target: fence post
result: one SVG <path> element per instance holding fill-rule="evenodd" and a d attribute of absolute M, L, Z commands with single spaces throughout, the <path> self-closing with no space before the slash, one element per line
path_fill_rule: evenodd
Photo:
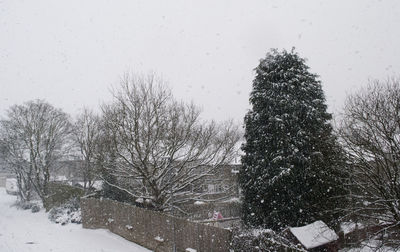
<path fill-rule="evenodd" d="M 196 238 L 197 236 L 196 242 L 197 240 L 197 248 L 196 248 L 199 252 L 200 250 L 200 241 L 201 243 L 200 238 L 200 229 L 199 231 L 200 227 L 199 229 L 199 224 L 196 224 L 197 230 L 197 234 Z"/>
<path fill-rule="evenodd" d="M 175 235 L 176 229 L 175 227 L 176 219 L 177 218 L 173 217 L 173 250 L 171 251 L 176 252 L 176 239 L 175 237 L 176 233 Z"/>

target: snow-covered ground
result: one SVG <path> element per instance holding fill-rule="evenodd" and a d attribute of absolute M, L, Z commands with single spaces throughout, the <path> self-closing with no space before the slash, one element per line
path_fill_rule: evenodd
<path fill-rule="evenodd" d="M 28 210 L 19 210 L 11 206 L 16 200 L 16 196 L 6 194 L 5 188 L 0 187 L 0 251 L 3 252 L 42 252 L 46 251 L 59 252 L 141 252 L 148 252 L 151 251 L 128 241 L 106 230 L 95 230 L 83 229 L 82 225 L 70 224 L 63 226 L 53 223 L 48 220 L 47 215 L 43 210 L 38 213 L 32 213 Z"/>

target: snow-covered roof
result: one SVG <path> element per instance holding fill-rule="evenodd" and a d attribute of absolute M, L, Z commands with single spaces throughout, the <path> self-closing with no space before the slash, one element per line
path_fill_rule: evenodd
<path fill-rule="evenodd" d="M 290 228 L 290 231 L 306 249 L 310 249 L 318 247 L 336 240 L 339 238 L 335 232 L 331 229 L 322 221 L 317 221 L 305 226 L 300 227 L 296 227 Z"/>

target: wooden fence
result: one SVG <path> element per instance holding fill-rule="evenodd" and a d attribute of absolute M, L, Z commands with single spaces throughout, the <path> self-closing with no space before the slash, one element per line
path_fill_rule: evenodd
<path fill-rule="evenodd" d="M 224 229 L 189 221 L 166 215 L 162 213 L 148 210 L 122 203 L 106 199 L 99 199 L 89 198 L 87 199 L 81 199 L 82 222 L 84 228 L 104 228 L 108 229 L 112 232 L 121 236 L 128 240 L 136 243 L 157 252 L 184 251 L 188 249 L 194 249 L 198 252 L 224 252 L 229 250 L 232 235 L 230 230 Z"/>

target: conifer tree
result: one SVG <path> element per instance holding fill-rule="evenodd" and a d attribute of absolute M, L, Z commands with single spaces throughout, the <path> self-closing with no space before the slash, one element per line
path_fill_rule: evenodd
<path fill-rule="evenodd" d="M 243 220 L 248 224 L 255 226 L 262 226 L 278 230 L 288 226 L 299 226 L 318 220 L 332 224 L 336 217 L 334 210 L 344 204 L 344 200 L 340 196 L 346 194 L 342 183 L 343 175 L 340 170 L 343 161 L 340 147 L 332 131 L 330 121 L 332 117 L 327 111 L 324 94 L 318 76 L 309 72 L 309 68 L 300 56 L 292 48 L 292 52 L 272 50 L 260 62 L 257 68 L 250 99 L 252 109 L 245 115 L 245 142 L 242 147 L 244 154 L 242 158 L 242 168 L 239 175 L 239 182 L 242 188 L 243 196 Z"/>

